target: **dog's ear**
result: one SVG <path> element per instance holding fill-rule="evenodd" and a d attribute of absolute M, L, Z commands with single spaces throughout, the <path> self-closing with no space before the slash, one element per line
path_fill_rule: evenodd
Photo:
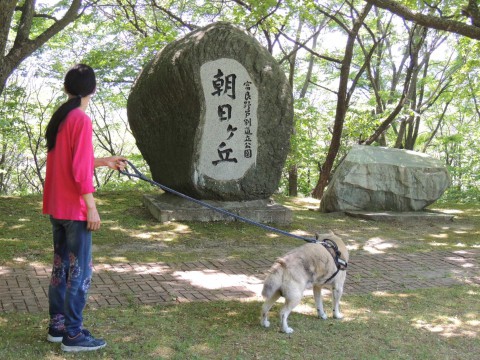
<path fill-rule="evenodd" d="M 318 242 L 318 240 L 323 240 L 328 238 L 328 235 L 334 236 L 338 236 L 331 230 L 329 230 L 328 233 L 323 233 L 321 234 L 317 232 L 315 234 L 315 238 Z"/>
<path fill-rule="evenodd" d="M 331 230 L 328 230 L 328 234 L 335 236 L 337 235 Z M 316 235 L 315 236 L 316 240 L 318 240 L 321 234 L 318 233 L 318 232 L 314 234 Z M 324 236 L 327 234 L 322 234 Z"/>

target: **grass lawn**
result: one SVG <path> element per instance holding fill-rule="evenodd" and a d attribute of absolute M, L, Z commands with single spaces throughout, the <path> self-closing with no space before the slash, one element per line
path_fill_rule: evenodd
<path fill-rule="evenodd" d="M 263 329 L 259 323 L 260 303 L 235 301 L 199 302 L 168 306 L 138 306 L 92 309 L 85 310 L 85 325 L 96 335 L 104 337 L 109 343 L 104 350 L 86 354 L 64 354 L 58 345 L 45 342 L 49 314 L 0 313 L 0 359 L 254 359 L 477 359 L 480 352 L 479 330 L 480 326 L 480 287 L 473 285 L 353 296 L 346 293 L 342 299 L 342 311 L 346 317 L 341 321 L 316 319 L 312 298 L 307 297 L 290 317 L 289 323 L 296 331 L 291 335 L 279 334 L 277 319 L 279 304 L 273 308 L 271 329 Z M 275 257 L 300 244 L 299 240 L 278 235 L 244 223 L 178 223 L 158 224 L 141 205 L 141 192 L 131 191 L 123 192 L 99 192 L 96 196 L 102 221 L 102 229 L 94 234 L 94 263 L 149 262 L 182 262 L 203 259 L 249 259 Z M 431 223 L 372 222 L 336 214 L 323 214 L 315 211 L 319 204 L 311 199 L 277 197 L 276 200 L 294 211 L 294 223 L 281 229 L 310 237 L 316 232 L 332 230 L 341 235 L 351 251 L 351 257 L 363 253 L 392 254 L 480 248 L 480 210 L 479 206 L 452 204 L 435 204 L 432 209 L 454 213 L 456 217 L 453 222 Z M 52 251 L 49 220 L 41 214 L 41 196 L 25 196 L 21 197 L 0 197 L 0 266 L 22 267 L 31 262 L 50 264 Z M 328 298 L 325 306 L 331 306 Z"/>

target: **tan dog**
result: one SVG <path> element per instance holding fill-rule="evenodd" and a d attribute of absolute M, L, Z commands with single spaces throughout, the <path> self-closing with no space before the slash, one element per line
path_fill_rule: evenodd
<path fill-rule="evenodd" d="M 288 326 L 287 321 L 289 314 L 300 302 L 307 287 L 313 286 L 314 296 L 319 318 L 326 319 L 327 316 L 323 308 L 321 289 L 326 286 L 332 288 L 332 295 L 334 307 L 333 312 L 334 318 L 340 319 L 344 316 L 340 312 L 339 305 L 346 276 L 345 270 L 349 257 L 348 251 L 341 239 L 332 233 L 317 235 L 317 241 L 326 243 L 309 243 L 292 250 L 282 257 L 277 259 L 270 269 L 264 284 L 262 294 L 265 300 L 262 307 L 261 324 L 265 327 L 269 327 L 268 312 L 279 297 L 284 296 L 285 304 L 280 311 L 281 330 L 286 333 L 292 333 L 293 329 Z M 337 247 L 339 259 L 338 266 L 335 257 L 335 247 Z"/>

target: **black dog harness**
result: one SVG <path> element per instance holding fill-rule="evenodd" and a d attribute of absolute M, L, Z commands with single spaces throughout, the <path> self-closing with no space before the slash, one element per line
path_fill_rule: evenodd
<path fill-rule="evenodd" d="M 341 254 L 336 243 L 333 241 L 329 239 L 325 239 L 319 244 L 322 244 L 332 256 L 335 262 L 337 269 L 325 282 L 326 283 L 330 281 L 332 279 L 337 275 L 340 270 L 344 271 L 347 269 L 347 265 L 348 265 L 346 261 L 340 258 Z"/>

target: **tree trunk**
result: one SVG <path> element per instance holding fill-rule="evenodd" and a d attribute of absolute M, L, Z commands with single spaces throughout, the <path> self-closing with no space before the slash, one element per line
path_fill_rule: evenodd
<path fill-rule="evenodd" d="M 288 179 L 288 194 L 293 197 L 298 196 L 298 169 L 296 163 L 289 168 Z"/>
<path fill-rule="evenodd" d="M 347 94 L 349 78 L 355 40 L 359 30 L 365 18 L 373 5 L 367 3 L 355 21 L 351 30 L 348 34 L 344 57 L 341 67 L 339 87 L 337 95 L 337 103 L 335 119 L 331 141 L 325 161 L 321 167 L 319 179 L 311 195 L 317 199 L 322 199 L 324 190 L 328 183 L 336 156 L 340 147 L 340 143 L 346 112 L 348 107 Z"/>
<path fill-rule="evenodd" d="M 414 38 L 415 30 L 413 30 L 412 35 L 410 39 L 409 50 L 410 63 L 407 69 L 406 74 L 403 90 L 402 94 L 395 108 L 380 125 L 375 131 L 364 143 L 366 145 L 370 145 L 375 141 L 385 132 L 395 119 L 402 109 L 406 102 L 410 92 L 410 87 L 414 73 L 418 66 L 418 54 L 425 38 L 425 36 L 421 36 L 416 44 Z M 419 30 L 425 34 L 427 30 L 426 28 L 422 28 Z"/>
<path fill-rule="evenodd" d="M 297 30 L 296 41 L 292 52 L 288 59 L 289 59 L 290 70 L 289 73 L 289 82 L 292 89 L 294 89 L 294 82 L 295 68 L 296 59 L 298 48 L 298 43 L 301 35 L 301 31 L 303 26 L 303 20 L 300 20 L 299 25 Z M 293 164 L 288 170 L 288 196 L 294 197 L 298 195 L 298 169 L 296 164 Z M 295 128 L 295 120 L 294 118 L 293 128 L 293 132 L 292 136 L 294 136 L 296 131 Z"/>
<path fill-rule="evenodd" d="M 298 167 L 296 163 L 289 168 L 289 196 L 298 196 Z M 305 97 L 309 86 L 312 73 L 313 69 L 314 58 L 313 53 L 310 57 L 309 64 L 305 81 L 299 96 L 300 100 Z M 313 37 L 312 49 L 314 50 L 316 49 L 317 41 L 320 32 L 316 31 Z"/>
<path fill-rule="evenodd" d="M 403 148 L 403 141 L 405 137 L 405 134 L 407 125 L 407 121 L 406 119 L 402 119 L 400 123 L 400 126 L 398 130 L 397 137 L 396 141 L 394 145 L 394 148 L 400 149 Z"/>
<path fill-rule="evenodd" d="M 298 165 L 294 164 L 289 168 L 288 173 L 288 191 L 289 196 L 298 196 Z M 314 56 L 312 53 L 310 56 L 309 64 L 306 77 L 304 83 L 300 92 L 299 99 L 301 99 L 305 97 L 309 86 L 314 64 Z M 303 26 L 303 21 L 300 21 L 299 26 L 297 33 L 297 37 L 293 51 L 295 54 L 295 58 L 299 47 L 298 45 L 300 42 L 301 30 Z M 290 63 L 290 75 L 289 79 L 292 89 L 294 85 L 293 82 L 295 68 L 295 61 L 291 61 L 292 57 L 289 57 Z M 320 33 L 320 31 L 316 29 L 313 37 L 312 44 L 312 50 L 316 49 L 318 37 Z M 322 24 L 320 27 L 324 26 Z M 295 133 L 295 127 L 294 130 Z"/>

